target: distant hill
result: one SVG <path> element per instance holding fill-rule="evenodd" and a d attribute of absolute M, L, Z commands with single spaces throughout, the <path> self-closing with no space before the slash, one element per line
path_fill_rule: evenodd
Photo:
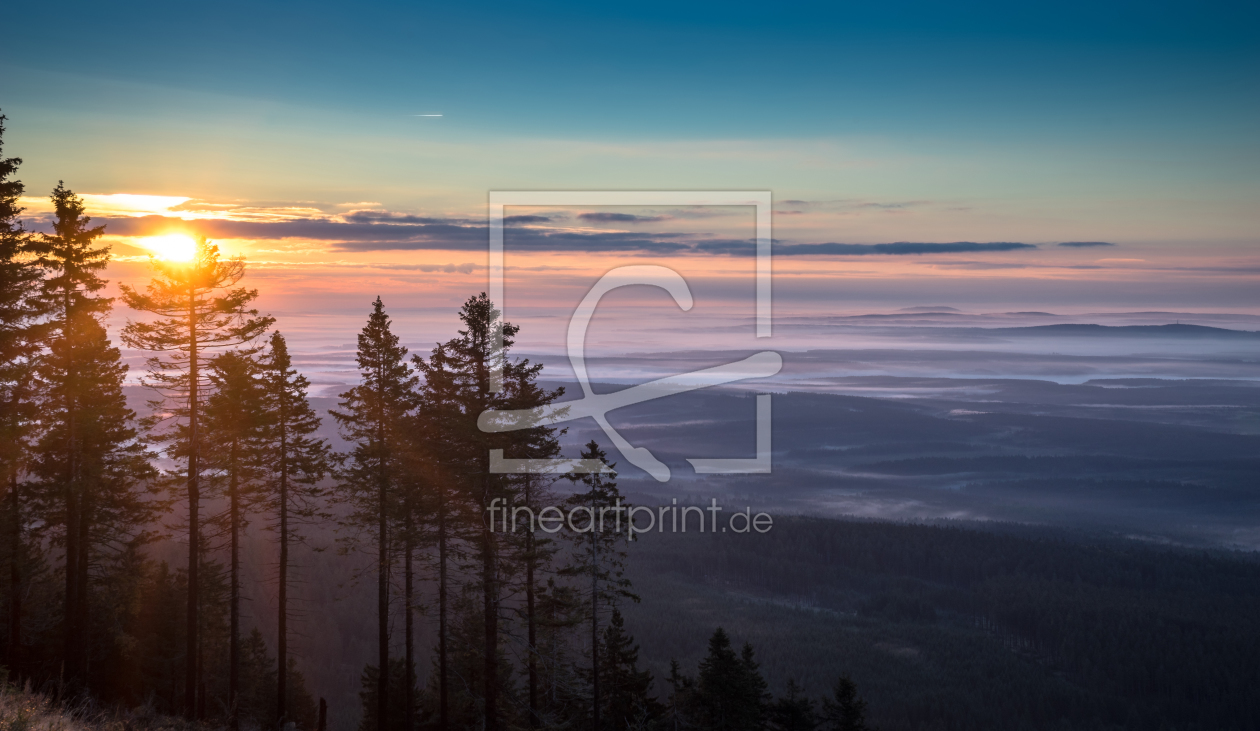
<path fill-rule="evenodd" d="M 1094 324 L 1055 324 L 1014 328 L 982 328 L 982 332 L 989 334 L 999 334 L 1016 336 L 1087 337 L 1144 337 L 1197 339 L 1208 338 L 1254 339 L 1260 336 L 1257 332 L 1188 324 L 1142 325 L 1110 326 Z"/>
<path fill-rule="evenodd" d="M 851 316 L 844 318 L 850 320 L 873 319 L 912 319 L 921 317 L 925 315 L 950 316 L 961 316 L 965 313 L 957 312 L 950 312 L 935 310 L 926 311 L 911 313 L 903 312 L 888 314 L 867 314 Z"/>

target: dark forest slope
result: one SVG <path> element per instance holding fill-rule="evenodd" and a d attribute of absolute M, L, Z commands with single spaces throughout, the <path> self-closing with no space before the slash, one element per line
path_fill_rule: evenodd
<path fill-rule="evenodd" d="M 751 641 L 776 692 L 792 677 L 818 696 L 840 672 L 851 673 L 871 705 L 873 719 L 885 729 L 1098 728 L 1252 729 L 1260 727 L 1260 707 L 1253 692 L 1260 682 L 1260 564 L 1247 554 L 1203 553 L 1124 541 L 1080 541 L 1011 529 L 1001 533 L 945 527 L 780 517 L 769 535 L 649 535 L 631 549 L 632 577 L 644 601 L 626 612 L 647 660 L 659 677 L 673 656 L 692 669 L 704 648 L 703 637 L 720 623 L 738 639 Z"/>

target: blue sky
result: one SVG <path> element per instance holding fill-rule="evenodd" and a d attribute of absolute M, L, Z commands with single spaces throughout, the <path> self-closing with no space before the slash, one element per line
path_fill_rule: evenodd
<path fill-rule="evenodd" d="M 487 132 L 598 137 L 606 134 L 679 137 L 889 134 L 970 139 L 1042 137 L 1103 142 L 1128 123 L 1139 137 L 1189 133 L 1242 133 L 1256 122 L 1258 7 L 1249 3 L 816 3 L 812 4 L 690 3 L 591 4 L 550 2 L 513 5 L 302 4 L 22 4 L 12 11 L 2 59 L 9 64 L 188 89 L 285 101 L 326 109 L 410 113 L 439 108 L 457 118 L 462 129 Z"/>
<path fill-rule="evenodd" d="M 527 4 L 22 4 L 7 11 L 5 43 L 0 48 L 0 106 L 10 118 L 6 153 L 24 156 L 23 178 L 37 195 L 64 179 L 79 193 L 186 197 L 219 211 L 234 206 L 339 221 L 357 209 L 469 218 L 484 214 L 485 191 L 496 189 L 772 189 L 777 200 L 811 200 L 811 215 L 779 216 L 775 235 L 791 243 L 1030 242 L 1044 246 L 1063 241 L 1115 241 L 1117 251 L 1061 250 L 1035 266 L 1156 266 L 1148 281 L 1167 283 L 1170 271 L 1208 263 L 1220 270 L 1260 267 L 1260 7 L 1253 3 L 665 3 L 603 4 L 544 2 Z M 1224 286 L 1220 272 L 1185 274 L 1183 305 L 1258 307 L 1254 275 L 1240 273 Z M 952 265 L 952 272 L 1009 267 L 1034 255 L 1003 251 Z"/>

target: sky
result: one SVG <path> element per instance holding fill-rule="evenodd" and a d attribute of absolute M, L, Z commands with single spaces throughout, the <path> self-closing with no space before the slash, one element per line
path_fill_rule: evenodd
<path fill-rule="evenodd" d="M 1260 8 L 1253 3 L 747 3 L 213 4 L 23 3 L 5 10 L 5 42 L 0 48 L 0 108 L 8 118 L 4 153 L 21 157 L 33 228 L 49 210 L 45 197 L 60 179 L 85 198 L 115 247 L 114 281 L 142 281 L 161 234 L 207 234 L 227 253 L 246 255 L 262 307 L 293 327 L 348 343 L 375 295 L 411 323 L 421 341 L 449 327 L 458 302 L 486 286 L 486 199 L 493 190 L 768 190 L 774 192 L 775 313 L 834 315 L 943 304 L 971 311 L 1038 310 L 1072 313 L 1135 310 L 1260 313 Z M 747 209 L 515 209 L 507 237 L 509 318 L 545 320 L 571 309 L 598 275 L 619 264 L 651 261 L 678 267 L 713 314 L 735 319 L 749 313 L 751 214 Z M 624 302 L 668 306 L 631 292 Z"/>

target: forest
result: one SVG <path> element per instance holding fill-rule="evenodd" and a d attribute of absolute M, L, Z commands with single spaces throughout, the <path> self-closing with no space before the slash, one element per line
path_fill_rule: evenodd
<path fill-rule="evenodd" d="M 642 593 L 656 599 L 624 608 L 627 623 L 637 628 L 644 668 L 666 676 L 672 659 L 692 668 L 705 657 L 689 640 L 714 623 L 757 648 L 762 674 L 779 693 L 791 682 L 807 695 L 825 692 L 836 674 L 847 674 L 862 691 L 871 724 L 883 729 L 1250 729 L 1260 724 L 1260 707 L 1252 690 L 1260 680 L 1260 566 L 1251 552 L 1195 549 L 1140 542 L 1093 532 L 1002 523 L 900 524 L 878 521 L 775 516 L 775 529 L 764 536 L 650 534 L 637 543 L 629 575 Z"/>
<path fill-rule="evenodd" d="M 199 728 L 391 731 L 536 729 L 797 731 L 883 729 L 1248 729 L 1260 727 L 1260 565 L 1250 553 L 1153 545 L 1120 537 L 996 522 L 915 524 L 777 515 L 764 535 L 628 533 L 596 527 L 496 532 L 490 511 L 506 505 L 592 512 L 624 504 L 665 505 L 669 499 L 616 468 L 588 425 L 483 432 L 479 415 L 563 403 L 565 388 L 512 349 L 518 332 L 484 294 L 472 294 L 458 312 L 460 328 L 426 354 L 407 351 L 380 297 L 370 304 L 356 346 L 357 383 L 332 398 L 313 396 L 276 319 L 257 309 L 245 262 L 202 239 L 190 261 L 152 259 L 149 284 L 105 296 L 111 251 L 76 194 L 62 183 L 51 192 L 52 232 L 25 228 L 18 159 L 0 157 L 0 609 L 0 682 L 78 707 L 138 710 Z M 827 463 L 860 468 L 861 480 L 920 479 L 937 493 L 963 475 L 997 476 L 984 490 L 1099 500 L 1122 488 L 1165 498 L 1178 512 L 1187 500 L 1251 511 L 1256 439 L 1133 421 L 1122 430 L 1099 420 L 970 412 L 946 420 L 915 406 L 858 397 L 783 394 L 782 442 L 771 487 L 789 496 L 820 477 L 808 459 L 844 434 L 868 440 Z M 737 413 L 748 399 L 726 393 L 690 396 L 681 412 L 644 411 L 643 443 L 668 454 L 702 439 L 680 412 Z M 514 459 L 556 457 L 573 446 L 603 471 L 552 476 L 491 472 L 492 449 Z M 119 345 L 148 355 L 143 373 L 130 374 Z M 127 319 L 114 342 L 105 323 L 115 311 Z M 999 438 L 1014 444 L 1006 453 L 979 450 Z"/>
<path fill-rule="evenodd" d="M 23 226 L 18 158 L 0 158 L 0 463 L 5 481 L 2 528 L 4 635 L 0 644 L 7 682 L 102 706 L 140 707 L 215 727 L 324 729 L 326 704 L 315 701 L 289 645 L 297 615 L 288 599 L 292 551 L 313 531 L 335 527 L 337 550 L 371 558 L 356 586 L 373 589 L 375 612 L 358 620 L 376 626 L 376 662 L 361 668 L 361 730 L 560 728 L 864 729 L 864 705 L 851 680 L 840 675 L 819 704 L 792 686 L 782 698 L 772 698 L 750 645 L 736 646 L 721 628 L 712 628 L 705 659 L 692 677 L 675 668 L 657 682 L 643 669 L 618 607 L 639 600 L 625 574 L 627 532 L 590 524 L 556 533 L 495 531 L 486 509 L 493 505 L 600 510 L 622 502 L 612 463 L 593 440 L 580 457 L 606 467 L 600 472 L 554 476 L 492 474 L 488 459 L 493 448 L 514 459 L 558 456 L 558 430 L 542 425 L 489 434 L 476 426 L 482 412 L 533 408 L 555 402 L 564 390 L 539 386 L 540 365 L 510 355 L 517 328 L 503 321 L 485 294 L 471 296 L 458 314 L 464 328 L 426 355 L 409 355 L 378 296 L 358 337 L 359 384 L 341 393 L 331 416 L 350 449 L 339 454 L 315 433 L 321 424 L 275 320 L 251 306 L 259 292 L 242 286 L 247 264 L 200 238 L 190 261 L 152 259 L 152 280 L 143 289 L 120 285 L 120 302 L 103 294 L 111 252 L 78 196 L 62 183 L 52 193 L 52 233 L 32 233 Z M 245 625 L 242 613 L 245 533 L 250 525 L 264 529 L 278 554 L 276 636 Z M 129 309 L 120 342 L 149 355 L 141 381 L 152 395 L 143 414 L 127 405 L 127 367 L 104 322 L 116 305 Z M 433 647 L 416 643 L 419 585 L 435 589 Z M 157 561 L 149 549 L 170 539 L 184 550 L 179 562 Z"/>

